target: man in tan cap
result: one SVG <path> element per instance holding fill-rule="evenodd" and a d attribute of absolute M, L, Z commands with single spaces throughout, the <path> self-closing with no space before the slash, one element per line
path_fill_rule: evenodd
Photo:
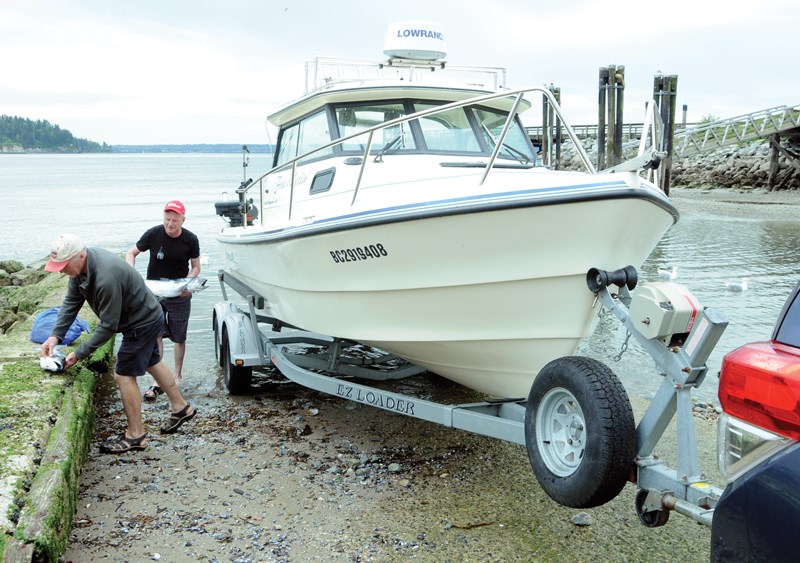
<path fill-rule="evenodd" d="M 67 292 L 51 335 L 41 346 L 42 356 L 50 356 L 58 343 L 62 340 L 84 303 L 88 303 L 100 321 L 92 335 L 65 358 L 64 365 L 65 370 L 90 355 L 117 333 L 122 333 L 122 342 L 117 355 L 115 378 L 127 420 L 127 429 L 114 441 L 100 447 L 103 453 L 121 453 L 133 450 L 145 450 L 147 443 L 147 435 L 142 424 L 141 397 L 136 378 L 146 372 L 151 374 L 170 400 L 173 411 L 166 426 L 160 429 L 163 434 L 175 433 L 182 424 L 192 419 L 197 412 L 182 396 L 167 365 L 161 360 L 157 340 L 163 325 L 163 315 L 157 299 L 147 288 L 142 277 L 116 254 L 100 248 L 86 247 L 80 238 L 72 234 L 62 234 L 54 241 L 45 270 L 49 272 L 62 272 L 70 277 Z"/>
<path fill-rule="evenodd" d="M 201 269 L 199 239 L 195 234 L 183 227 L 187 210 L 181 201 L 171 200 L 165 204 L 163 211 L 163 223 L 147 230 L 126 254 L 126 260 L 131 266 L 135 266 L 136 257 L 143 252 L 150 251 L 146 276 L 148 280 L 168 279 L 173 280 L 199 276 Z M 159 347 L 163 356 L 163 337 L 169 338 L 173 343 L 174 366 L 174 375 L 177 382 L 181 380 L 186 347 L 186 343 L 191 307 L 191 292 L 183 291 L 180 295 L 173 297 L 161 297 L 160 303 L 165 315 L 165 325 L 159 341 Z M 156 384 L 145 391 L 143 396 L 145 400 L 152 401 L 163 392 L 160 386 Z"/>

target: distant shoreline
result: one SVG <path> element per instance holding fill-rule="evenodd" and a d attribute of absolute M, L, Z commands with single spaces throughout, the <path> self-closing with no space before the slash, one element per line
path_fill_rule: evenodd
<path fill-rule="evenodd" d="M 241 153 L 245 146 L 250 153 L 274 153 L 274 145 L 268 144 L 155 144 L 153 145 L 111 145 L 112 153 Z"/>
<path fill-rule="evenodd" d="M 40 154 L 44 155 L 63 154 L 155 154 L 218 153 L 241 153 L 245 145 L 251 154 L 274 154 L 274 145 L 268 144 L 251 144 L 247 145 L 237 144 L 153 144 L 151 145 L 109 145 L 110 150 L 96 151 L 76 151 L 33 149 L 23 149 L 19 147 L 3 147 L 0 154 Z"/>

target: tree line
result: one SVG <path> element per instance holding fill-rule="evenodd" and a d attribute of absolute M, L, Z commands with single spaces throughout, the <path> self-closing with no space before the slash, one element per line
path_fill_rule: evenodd
<path fill-rule="evenodd" d="M 100 144 L 90 140 L 74 137 L 71 132 L 45 120 L 33 120 L 14 116 L 0 115 L 0 151 L 10 152 L 19 151 L 64 152 L 70 153 L 93 152 L 111 152 L 112 148 L 105 143 Z"/>

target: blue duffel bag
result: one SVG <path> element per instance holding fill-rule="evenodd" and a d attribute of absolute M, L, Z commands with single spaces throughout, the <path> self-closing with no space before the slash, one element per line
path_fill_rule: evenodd
<path fill-rule="evenodd" d="M 38 343 L 42 343 L 49 337 L 57 319 L 60 307 L 53 307 L 36 314 L 30 336 L 31 341 Z M 76 317 L 60 344 L 69 345 L 80 336 L 82 332 L 92 333 L 90 327 L 87 321 L 81 319 Z"/>

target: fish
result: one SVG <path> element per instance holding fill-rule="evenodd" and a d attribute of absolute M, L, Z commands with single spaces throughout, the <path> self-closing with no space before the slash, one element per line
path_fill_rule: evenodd
<path fill-rule="evenodd" d="M 46 371 L 57 372 L 63 371 L 66 357 L 63 353 L 58 350 L 53 350 L 52 355 L 50 356 L 40 356 L 39 360 L 40 362 L 40 367 Z"/>
<path fill-rule="evenodd" d="M 152 280 L 146 279 L 145 284 L 152 293 L 158 297 L 163 298 L 167 298 L 179 296 L 184 290 L 193 293 L 199 292 L 206 288 L 207 278 L 181 278 L 179 279 L 168 279 Z"/>

